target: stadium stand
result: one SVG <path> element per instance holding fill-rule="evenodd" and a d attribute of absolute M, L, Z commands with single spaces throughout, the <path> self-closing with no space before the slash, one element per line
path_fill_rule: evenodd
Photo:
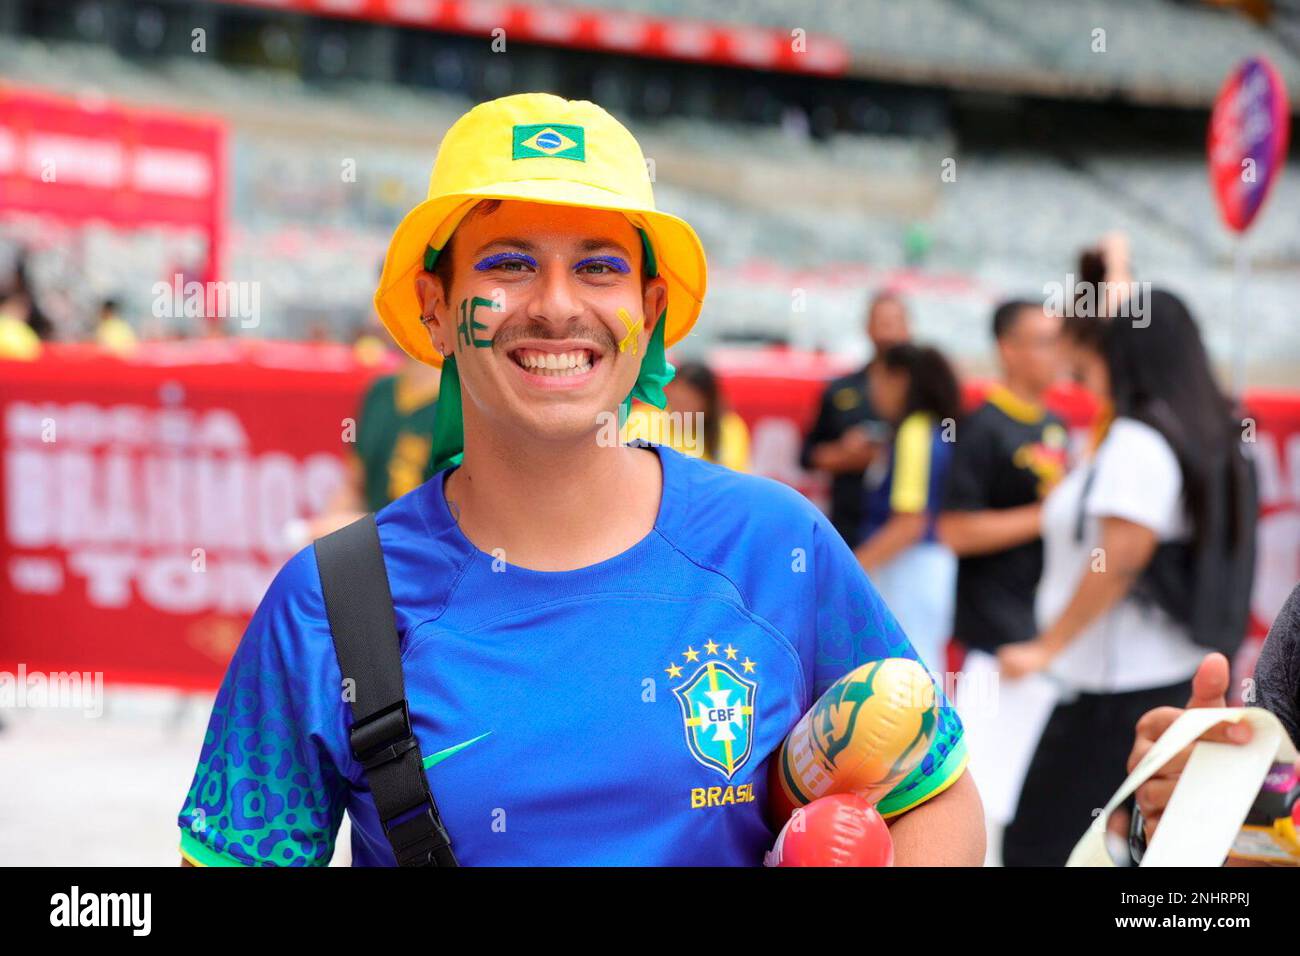
<path fill-rule="evenodd" d="M 1119 94 L 1141 100 L 1205 104 L 1213 97 L 1228 70 L 1244 56 L 1262 53 L 1277 61 L 1292 89 L 1300 82 L 1300 65 L 1293 54 L 1270 33 L 1234 11 L 1161 0 L 1086 0 L 1033 3 L 1030 17 L 1022 0 L 821 0 L 791 3 L 787 0 L 744 0 L 708 8 L 709 19 L 790 29 L 836 37 L 851 45 L 853 71 L 861 75 L 969 84 L 981 81 L 995 87 L 1065 91 L 1092 96 Z M 683 0 L 590 0 L 585 6 L 664 16 L 699 17 L 699 7 Z M 1095 30 L 1105 30 L 1103 49 L 1095 47 Z M 551 6 L 572 6 L 562 0 L 543 0 Z"/>
<path fill-rule="evenodd" d="M 959 358 L 985 352 L 987 306 L 1005 292 L 1036 294 L 1048 282 L 1064 282 L 1082 245 L 1115 228 L 1129 233 L 1139 273 L 1187 293 L 1204 317 L 1226 315 L 1231 303 L 1233 240 L 1218 224 L 1201 156 L 1185 150 L 1158 155 L 1078 146 L 1068 152 L 964 146 L 946 129 L 930 136 L 836 132 L 813 139 L 797 123 L 764 127 L 673 115 L 635 121 L 656 168 L 660 205 L 688 211 L 711 254 L 710 320 L 684 347 L 688 352 L 725 338 L 776 338 L 858 357 L 861 306 L 869 289 L 888 283 L 905 288 L 913 302 L 920 334 L 940 336 Z M 346 338 L 363 319 L 391 225 L 423 194 L 436 141 L 469 101 L 455 93 L 374 82 L 322 88 L 287 72 L 224 64 L 214 56 L 129 60 L 104 48 L 0 35 L 0 61 L 9 80 L 66 91 L 201 110 L 231 119 L 229 275 L 262 281 L 263 334 L 300 337 L 324 325 Z M 903 4 L 835 2 L 794 7 L 771 0 L 751 0 L 714 11 L 716 17 L 783 27 L 794 18 L 851 42 L 857 63 L 887 53 L 913 64 L 1050 74 L 1105 84 L 1143 84 L 1206 100 L 1241 53 L 1265 48 L 1300 86 L 1295 61 L 1259 29 L 1235 14 L 1149 2 L 1042 3 L 1035 8 L 1056 25 L 1032 35 L 1064 37 L 1106 23 L 1108 52 L 1104 57 L 1043 46 L 1015 30 L 1014 5 L 996 0 L 932 0 Z M 1300 357 L 1300 335 L 1294 329 L 1292 288 L 1300 269 L 1300 241 L 1285 210 L 1299 208 L 1300 180 L 1292 166 L 1248 239 L 1257 268 L 1250 307 L 1257 331 L 1247 360 L 1264 368 Z M 134 296 L 138 314 L 160 267 L 190 255 L 170 237 L 142 235 L 127 243 L 99 241 L 92 231 L 73 259 L 60 243 L 47 240 L 34 277 L 52 283 L 84 263 L 93 264 L 73 297 Z M 601 0 L 600 6 L 676 16 L 685 6 L 668 0 Z M 1181 17 L 1215 18 L 1214 51 L 1202 50 L 1204 30 L 1184 39 L 1177 28 Z M 1169 46 L 1153 60 L 1150 45 L 1130 46 L 1138 29 L 1163 31 Z M 0 235 L 29 239 L 45 227 L 28 222 L 0 225 Z M 1206 331 L 1212 348 L 1223 358 L 1227 335 L 1221 322 Z M 938 172 L 949 158 L 957 175 L 949 183 Z M 351 162 L 356 181 L 340 174 Z"/>

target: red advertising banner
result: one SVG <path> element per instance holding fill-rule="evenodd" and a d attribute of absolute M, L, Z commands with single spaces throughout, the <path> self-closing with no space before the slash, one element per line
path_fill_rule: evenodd
<path fill-rule="evenodd" d="M 345 348 L 295 346 L 248 349 L 197 343 L 162 348 L 144 360 L 127 362 L 75 347 L 52 348 L 35 363 L 0 362 L 0 670 L 24 663 L 29 671 L 104 671 L 105 680 L 215 688 L 252 612 L 278 569 L 297 548 L 285 534 L 289 522 L 319 514 L 343 480 L 347 420 L 356 415 L 359 396 L 376 371 L 358 367 Z"/>
<path fill-rule="evenodd" d="M 252 612 L 275 573 L 298 546 L 287 539 L 286 525 L 321 512 L 342 479 L 347 425 L 376 369 L 359 366 L 347 347 L 224 340 L 147 346 L 130 361 L 105 356 L 92 346 L 52 346 L 37 362 L 0 362 L 0 671 L 102 671 L 108 682 L 138 682 L 190 688 L 215 688 Z M 1255 392 L 1247 395 L 1261 501 L 1252 641 L 1238 658 L 1238 673 L 1250 673 L 1260 638 L 1300 574 L 1300 394 Z M 790 483 L 820 501 L 825 487 L 798 467 L 799 450 L 827 379 L 847 371 L 845 364 L 820 357 L 785 353 L 720 353 L 713 358 L 728 400 L 750 426 L 753 469 Z M 1094 408 L 1085 393 L 1062 387 L 1050 402 L 1080 435 L 1090 423 Z M 979 384 L 967 388 L 968 403 L 979 400 Z"/>
<path fill-rule="evenodd" d="M 225 223 L 225 127 L 219 120 L 153 110 L 130 109 L 100 101 L 71 99 L 0 84 L 0 214 L 22 213 L 40 215 L 73 225 L 96 221 L 127 229 L 158 225 L 194 228 L 207 236 L 209 258 L 204 278 L 214 282 L 220 275 Z"/>
<path fill-rule="evenodd" d="M 647 15 L 629 11 L 582 9 L 580 5 L 560 6 L 478 0 L 232 0 L 242 5 L 331 17 L 362 20 L 565 47 L 591 49 L 656 58 L 709 62 L 757 69 L 834 75 L 844 73 L 850 60 L 847 46 L 839 40 L 825 35 L 808 36 L 802 29 L 782 29 L 733 23 L 716 23 L 684 17 Z"/>

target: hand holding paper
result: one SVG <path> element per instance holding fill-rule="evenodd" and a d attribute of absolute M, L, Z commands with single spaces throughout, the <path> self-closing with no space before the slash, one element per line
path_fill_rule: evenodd
<path fill-rule="evenodd" d="M 1146 839 L 1150 841 L 1191 753 L 1190 745 L 1174 757 L 1137 790 L 1136 800 L 1146 824 Z M 1226 695 L 1230 680 L 1230 665 L 1225 655 L 1215 653 L 1206 656 L 1194 676 L 1192 694 L 1185 709 L 1223 708 L 1227 706 Z M 1138 723 L 1134 747 L 1126 767 L 1130 773 L 1185 710 L 1173 707 L 1161 707 L 1148 712 Z M 1226 743 L 1244 743 L 1250 740 L 1250 725 L 1246 723 L 1225 723 L 1214 726 L 1198 739 Z"/>
<path fill-rule="evenodd" d="M 1194 746 L 1143 859 L 1141 866 L 1219 866 L 1227 857 L 1275 761 L 1296 761 L 1300 757 L 1277 717 L 1260 708 L 1206 708 L 1185 710 L 1137 763 L 1130 775 L 1094 821 L 1074 849 L 1067 866 L 1114 866 L 1105 846 L 1106 825 L 1112 812 L 1131 794 L 1183 750 L 1220 722 L 1245 723 L 1251 725 L 1251 739 L 1242 745 L 1200 740 Z"/>

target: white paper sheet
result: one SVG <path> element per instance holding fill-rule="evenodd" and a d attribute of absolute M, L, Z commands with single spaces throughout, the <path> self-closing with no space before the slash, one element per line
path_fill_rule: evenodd
<path fill-rule="evenodd" d="M 1013 819 L 1026 775 L 1044 728 L 1060 696 L 1057 683 L 1047 676 L 1039 674 L 1012 681 L 1000 678 L 996 656 L 973 650 L 967 654 L 956 688 L 955 703 L 963 723 L 970 760 L 969 767 L 978 788 L 987 819 L 1003 827 Z"/>
<path fill-rule="evenodd" d="M 1258 708 L 1215 708 L 1187 710 L 1165 732 L 1134 770 L 1085 833 L 1070 856 L 1067 866 L 1115 866 L 1104 846 L 1106 823 L 1114 809 L 1174 756 L 1214 725 L 1222 721 L 1250 723 L 1253 731 L 1252 741 L 1243 745 L 1197 742 L 1140 865 L 1145 866 L 1219 866 L 1226 856 L 1273 761 L 1296 761 L 1297 753 L 1275 715 Z"/>

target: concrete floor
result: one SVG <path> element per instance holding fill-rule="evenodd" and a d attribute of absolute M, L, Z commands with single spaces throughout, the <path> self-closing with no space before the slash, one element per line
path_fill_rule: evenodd
<path fill-rule="evenodd" d="M 0 709 L 0 865 L 173 866 L 179 864 L 177 817 L 194 772 L 213 699 L 212 694 L 192 694 L 150 689 L 106 689 L 102 716 L 89 718 L 76 709 Z M 350 862 L 350 828 L 345 816 L 330 866 L 347 866 Z M 990 822 L 987 865 L 1000 866 L 1000 827 Z"/>
<path fill-rule="evenodd" d="M 0 709 L 0 865 L 172 866 L 179 864 L 177 817 L 191 781 L 213 699 L 212 695 L 130 688 L 106 690 L 102 717 L 86 717 L 78 710 L 15 708 Z M 345 818 L 332 865 L 348 865 L 350 858 L 348 824 Z"/>

